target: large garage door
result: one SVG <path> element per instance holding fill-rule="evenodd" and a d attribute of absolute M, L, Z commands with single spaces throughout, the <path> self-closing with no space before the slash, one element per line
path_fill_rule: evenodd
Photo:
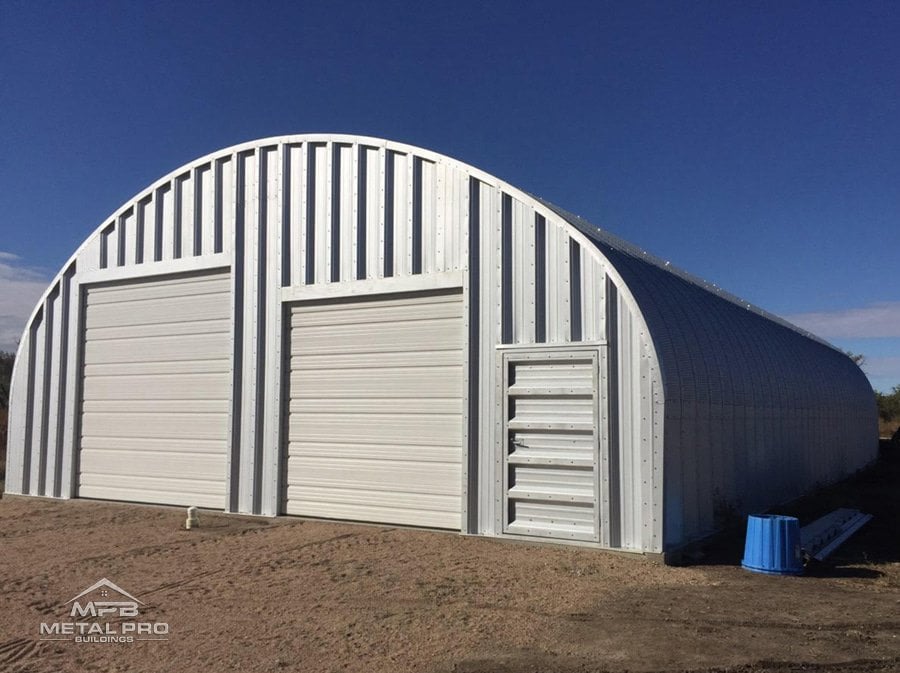
<path fill-rule="evenodd" d="M 374 298 L 308 303 L 293 307 L 291 319 L 290 402 L 286 508 L 288 514 L 459 529 L 461 500 L 463 346 L 462 293 L 452 292 L 382 295 Z"/>
<path fill-rule="evenodd" d="M 83 399 L 78 494 L 82 497 L 225 508 L 226 445 L 229 396 L 230 307 L 229 276 L 218 274 L 136 282 L 91 288 L 87 292 L 85 335 Z"/>

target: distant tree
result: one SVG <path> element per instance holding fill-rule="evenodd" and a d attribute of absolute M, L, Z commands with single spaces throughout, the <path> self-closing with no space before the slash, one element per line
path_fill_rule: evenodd
<path fill-rule="evenodd" d="M 876 398 L 879 416 L 884 422 L 890 422 L 900 418 L 900 385 L 896 385 L 890 393 L 886 393 L 876 392 Z"/>

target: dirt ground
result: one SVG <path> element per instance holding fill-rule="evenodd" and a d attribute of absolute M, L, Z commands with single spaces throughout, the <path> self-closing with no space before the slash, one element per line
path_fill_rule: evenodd
<path fill-rule="evenodd" d="M 841 505 L 857 506 L 877 516 L 827 564 L 800 578 L 751 574 L 739 568 L 742 534 L 721 535 L 690 567 L 664 567 L 644 559 L 573 548 L 516 544 L 436 532 L 279 518 L 269 519 L 203 513 L 200 530 L 183 531 L 183 509 L 79 501 L 62 502 L 7 496 L 0 500 L 0 671 L 151 671 L 350 671 L 499 673 L 609 671 L 849 672 L 900 671 L 900 454 L 891 451 L 874 469 L 785 509 L 805 520 Z M 145 602 L 140 618 L 169 623 L 169 640 L 113 644 L 40 641 L 40 623 L 69 620 L 67 601 L 104 576 Z"/>

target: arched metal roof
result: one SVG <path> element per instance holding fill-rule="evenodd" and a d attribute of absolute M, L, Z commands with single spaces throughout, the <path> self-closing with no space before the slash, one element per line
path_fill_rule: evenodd
<path fill-rule="evenodd" d="M 861 369 L 844 353 L 822 339 L 744 300 L 692 275 L 548 202 L 549 207 L 591 239 L 622 276 L 631 290 L 646 321 L 660 361 L 667 400 L 709 397 L 719 397 L 726 403 L 738 404 L 793 405 L 801 398 L 806 405 L 834 403 L 837 392 L 844 404 L 862 403 L 867 409 L 870 405 L 872 389 Z"/>

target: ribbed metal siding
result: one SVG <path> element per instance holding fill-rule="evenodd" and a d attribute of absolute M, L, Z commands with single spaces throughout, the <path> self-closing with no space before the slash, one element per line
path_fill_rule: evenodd
<path fill-rule="evenodd" d="M 233 161 L 229 156 L 218 160 L 186 168 L 140 197 L 110 220 L 100 239 L 100 268 L 125 267 L 216 254 L 226 251 L 230 240 L 230 219 L 226 214 L 233 211 L 232 194 L 227 188 L 233 184 Z"/>
<path fill-rule="evenodd" d="M 617 301 L 616 339 L 617 378 L 615 382 L 618 413 L 618 445 L 610 448 L 618 453 L 617 459 L 619 500 L 617 520 L 613 523 L 619 527 L 619 547 L 626 549 L 658 549 L 661 542 L 663 450 L 663 401 L 660 372 L 649 336 L 639 315 L 632 305 Z"/>
<path fill-rule="evenodd" d="M 229 277 L 223 274 L 161 279 L 87 288 L 86 295 L 82 407 L 78 494 L 83 497 L 220 508 L 225 506 L 226 446 L 229 396 L 230 320 Z"/>
<path fill-rule="evenodd" d="M 461 525 L 461 476 L 463 424 L 464 335 L 462 291 L 377 295 L 370 298 L 307 303 L 294 306 L 291 311 L 286 512 L 290 514 L 459 529 Z"/>
<path fill-rule="evenodd" d="M 504 531 L 509 533 L 565 539 L 599 541 L 598 430 L 599 421 L 598 394 L 598 363 L 596 353 L 587 352 L 514 352 L 505 354 L 506 404 L 504 469 L 505 493 Z"/>
<path fill-rule="evenodd" d="M 239 173 L 246 182 L 240 215 L 249 226 L 260 216 L 259 197 L 274 205 L 281 225 L 278 231 L 268 231 L 267 236 L 279 235 L 284 287 L 447 272 L 465 267 L 465 178 L 444 166 L 404 151 L 363 143 L 310 141 L 268 145 L 255 152 L 243 152 L 238 155 Z M 260 158 L 269 163 L 265 172 L 274 182 L 260 190 Z"/>
<path fill-rule="evenodd" d="M 269 514 L 278 512 L 283 463 L 280 414 L 283 352 L 288 348 L 282 323 L 283 289 L 340 287 L 348 295 L 357 291 L 351 285 L 466 271 L 470 292 L 464 320 L 471 339 L 467 353 L 468 460 L 463 468 L 472 480 L 467 497 L 468 531 L 499 535 L 495 514 L 498 497 L 496 462 L 501 451 L 497 345 L 526 348 L 534 344 L 564 344 L 572 340 L 596 343 L 606 338 L 606 284 L 621 281 L 599 252 L 543 203 L 481 171 L 428 151 L 378 139 L 322 135 L 265 139 L 218 152 L 175 171 L 124 205 L 87 240 L 52 286 L 61 298 L 66 287 L 71 290 L 68 310 L 60 302 L 59 315 L 68 315 L 70 337 L 59 364 L 67 380 L 45 382 L 59 390 L 63 411 L 55 429 L 49 413 L 46 433 L 40 423 L 55 402 L 42 389 L 44 338 L 29 339 L 53 308 L 53 292 L 48 292 L 23 339 L 12 397 L 8 489 L 37 493 L 38 482 L 30 483 L 31 465 L 38 465 L 46 445 L 48 482 L 53 436 L 61 438 L 61 488 L 47 492 L 67 497 L 71 494 L 74 414 L 80 370 L 76 365 L 79 283 L 232 265 L 233 324 L 228 510 Z M 650 549 L 656 538 L 640 538 L 636 548 Z M 633 311 L 626 291 L 620 304 Z M 657 506 L 642 495 L 642 508 Z M 52 330 L 52 351 L 61 344 Z"/>
<path fill-rule="evenodd" d="M 78 285 L 75 279 L 75 264 L 71 263 L 50 286 L 22 339 L 13 374 L 10 399 L 6 488 L 8 492 L 55 497 L 69 497 L 72 487 L 73 431 L 77 367 L 75 367 L 78 345 Z"/>
<path fill-rule="evenodd" d="M 652 437 L 663 435 L 665 444 L 664 477 L 665 547 L 671 548 L 716 530 L 738 512 L 758 511 L 798 496 L 818 484 L 830 483 L 869 463 L 876 456 L 876 418 L 873 392 L 863 372 L 841 352 L 716 288 L 707 288 L 684 272 L 670 270 L 666 265 L 569 215 L 569 221 L 594 239 L 598 248 L 622 275 L 648 326 L 659 362 L 659 383 L 652 386 L 653 398 L 664 397 L 664 418 L 653 419 Z M 658 490 L 663 478 L 648 479 L 646 469 L 633 466 L 633 489 L 638 475 L 644 492 L 648 483 Z M 651 436 L 645 414 L 646 401 L 633 397 L 632 409 L 642 409 L 640 442 Z M 623 358 L 638 366 L 634 350 Z M 624 423 L 637 431 L 636 419 L 624 419 Z"/>
<path fill-rule="evenodd" d="M 466 266 L 466 176 L 400 145 L 341 136 L 301 137 L 265 142 L 235 153 L 234 274 L 237 305 L 235 312 L 235 340 L 236 392 L 233 410 L 235 439 L 231 461 L 233 472 L 230 509 L 271 514 L 277 513 L 282 445 L 280 415 L 283 339 L 280 287 L 311 288 L 347 286 L 346 294 L 353 294 L 352 283 L 460 272 Z"/>
<path fill-rule="evenodd" d="M 497 385 L 503 371 L 498 343 L 504 352 L 529 351 L 535 346 L 550 347 L 579 342 L 597 346 L 608 338 L 605 307 L 607 282 L 617 283 L 616 273 L 587 241 L 576 241 L 560 219 L 534 200 L 501 184 L 470 178 L 470 233 L 470 302 L 477 295 L 477 357 L 473 359 L 479 383 L 469 401 L 479 437 L 476 470 L 479 495 L 477 531 L 486 534 L 504 534 L 504 452 L 507 446 L 502 388 Z M 632 548 L 651 550 L 659 543 L 661 524 L 653 512 L 657 505 L 652 490 L 641 487 L 639 508 L 652 530 L 639 529 L 629 540 Z M 657 465 L 654 453 L 661 445 L 661 440 L 648 444 L 648 453 L 637 460 Z M 641 443 L 621 445 L 622 453 L 643 449 Z M 643 382 L 648 400 L 652 398 L 650 378 Z M 632 491 L 614 491 L 619 498 L 633 497 Z M 654 413 L 635 411 L 634 416 L 652 418 Z M 632 310 L 628 299 L 623 299 L 623 311 Z M 651 358 L 652 347 L 641 351 Z M 631 396 L 624 398 L 623 404 L 632 404 Z M 598 396 L 606 383 L 600 382 Z"/>

